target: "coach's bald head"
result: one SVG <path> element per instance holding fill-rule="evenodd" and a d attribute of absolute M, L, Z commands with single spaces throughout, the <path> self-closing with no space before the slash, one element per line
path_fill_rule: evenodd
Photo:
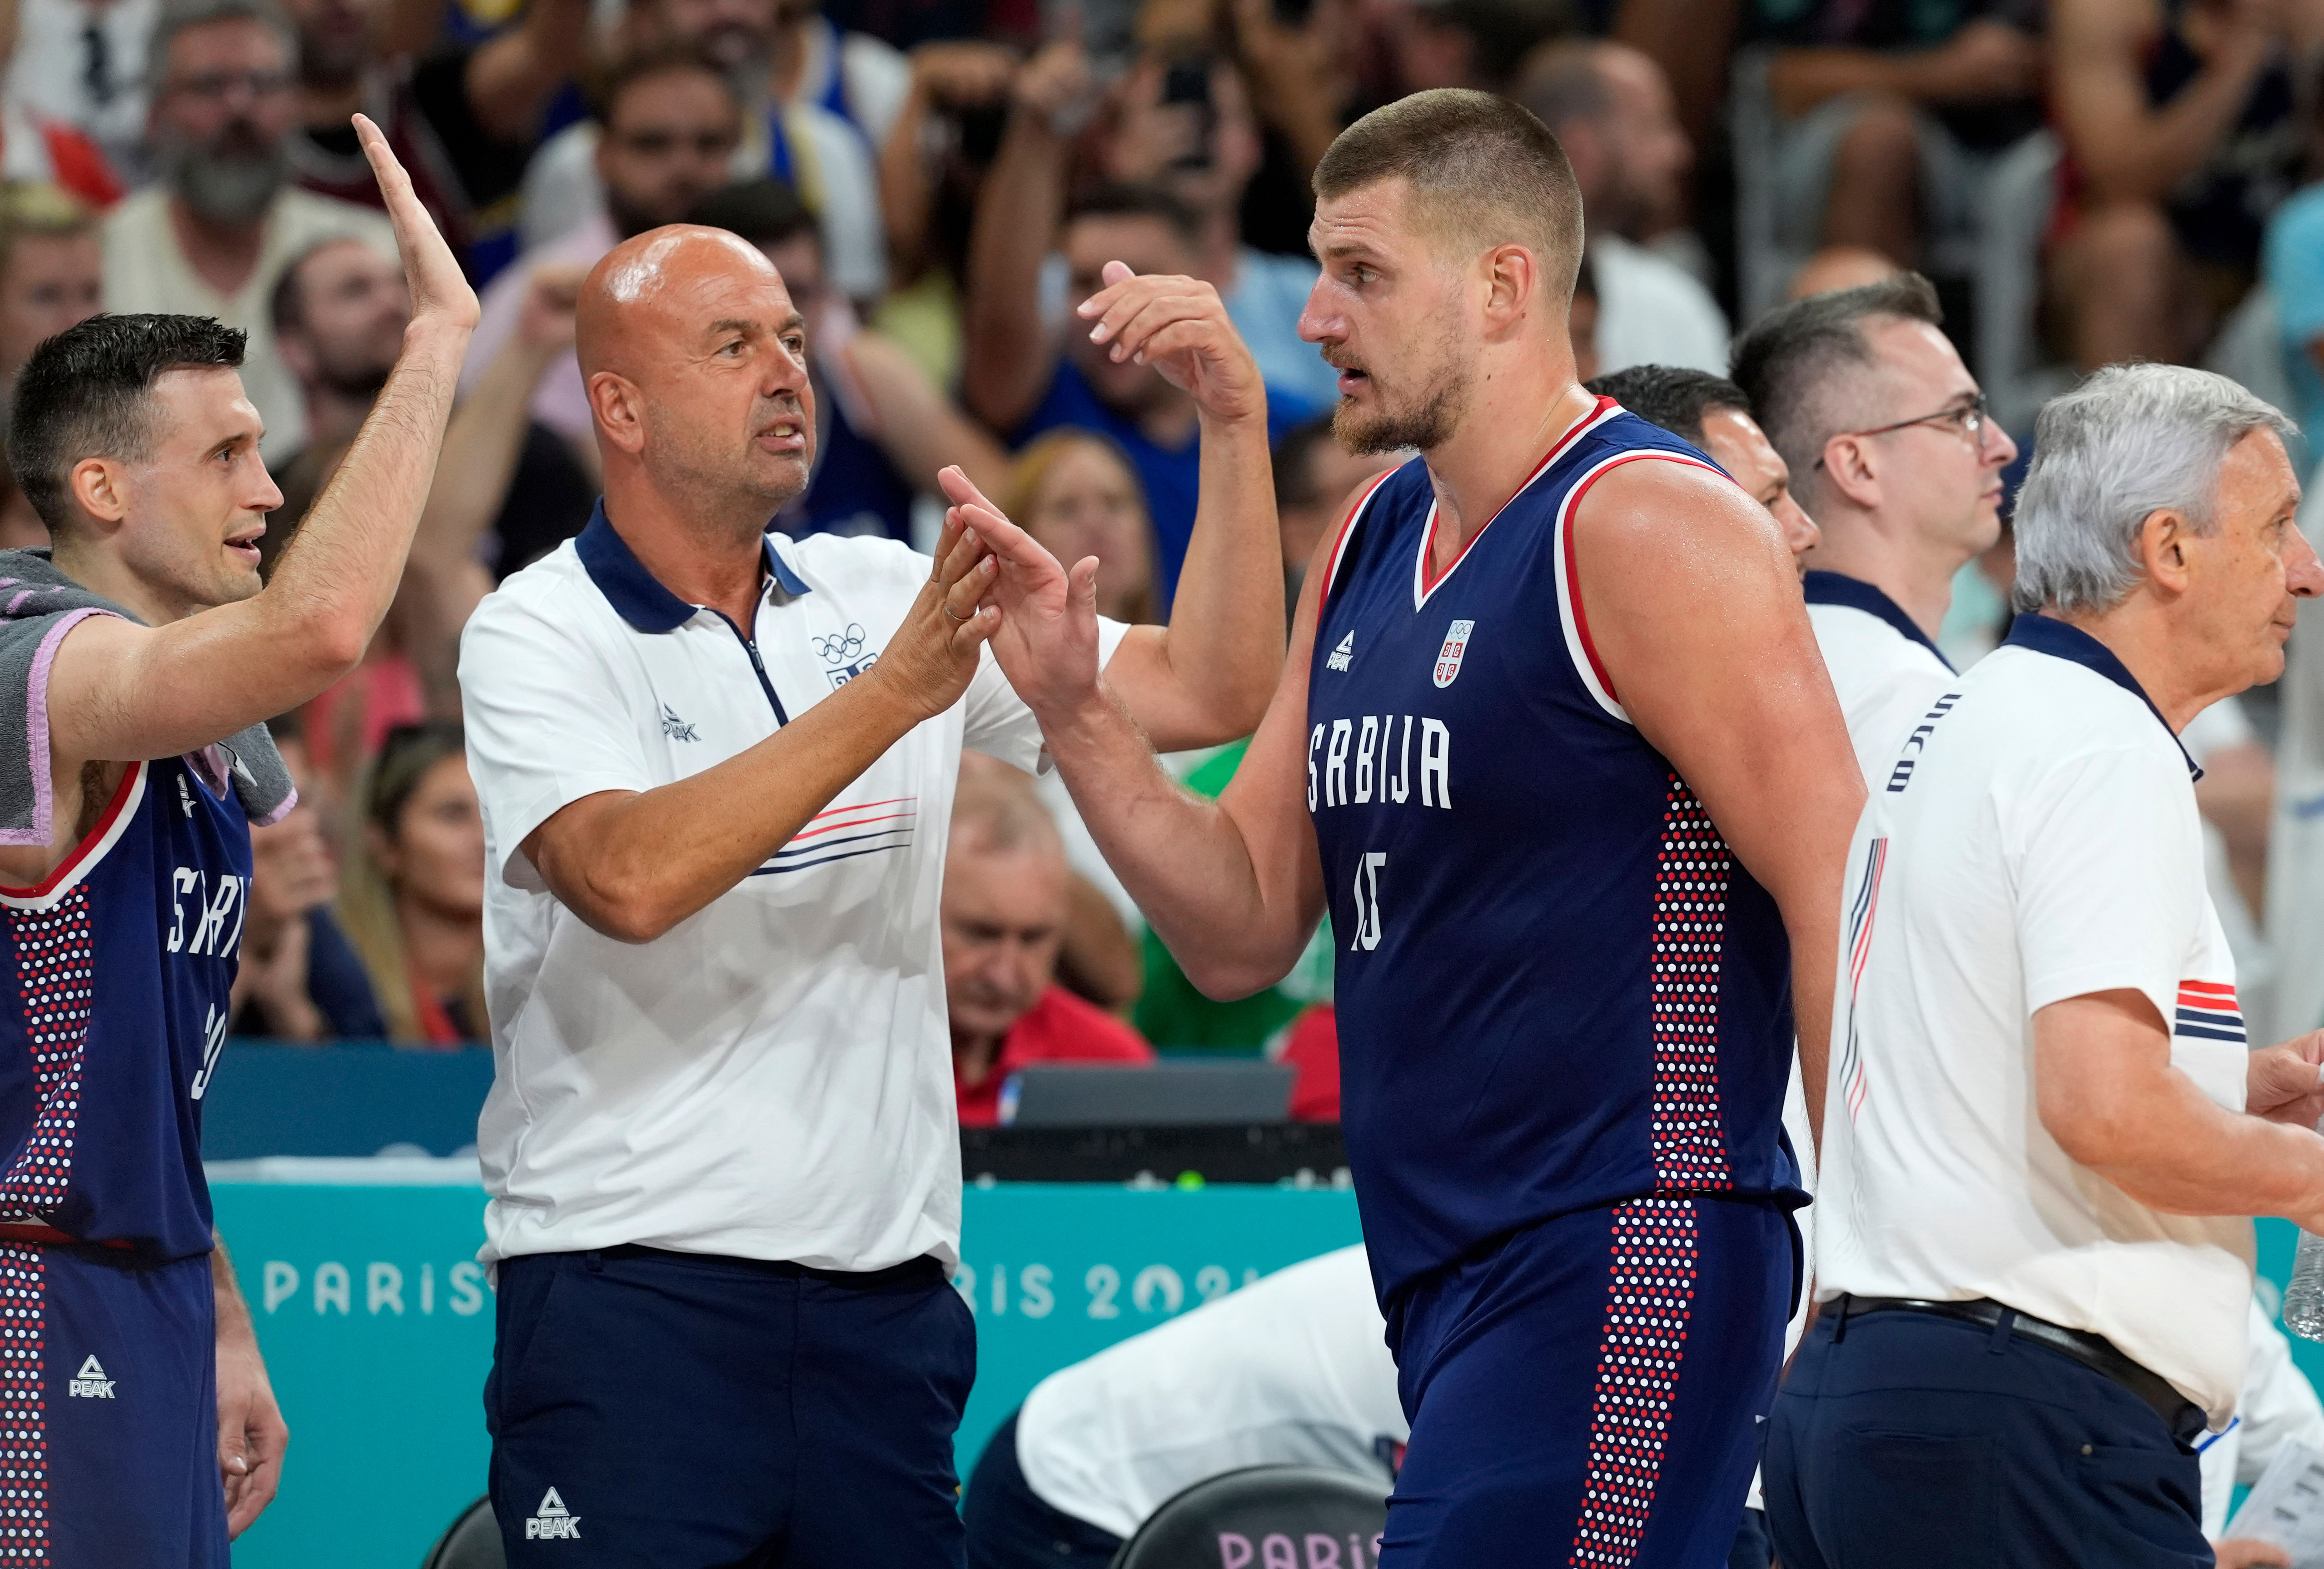
<path fill-rule="evenodd" d="M 584 284 L 578 306 L 576 350 L 598 431 L 609 508 L 618 508 L 641 487 L 700 525 L 724 525 L 755 535 L 776 512 L 805 489 L 814 454 L 814 414 L 804 322 L 776 269 L 760 250 L 725 230 L 672 225 L 628 239 L 597 263 Z"/>

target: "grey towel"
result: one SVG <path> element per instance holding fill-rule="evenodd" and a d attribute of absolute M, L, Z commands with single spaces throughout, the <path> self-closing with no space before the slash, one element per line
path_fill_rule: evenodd
<path fill-rule="evenodd" d="M 66 631 L 88 615 L 110 614 L 143 625 L 137 616 L 81 586 L 53 566 L 46 549 L 0 550 L 0 844 L 49 844 L 55 839 L 46 698 L 51 663 Z M 296 788 L 263 723 L 219 741 L 236 794 L 254 824 L 278 822 L 296 803 Z"/>

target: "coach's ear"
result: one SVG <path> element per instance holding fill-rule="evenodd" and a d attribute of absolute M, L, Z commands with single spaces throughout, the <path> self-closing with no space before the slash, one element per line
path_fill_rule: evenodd
<path fill-rule="evenodd" d="M 1489 248 L 1478 260 L 1479 275 L 1484 290 L 1484 324 L 1487 339 L 1499 339 L 1516 332 L 1548 306 L 1543 292 L 1544 276 L 1539 259 L 1529 248 L 1511 242 Z"/>
<path fill-rule="evenodd" d="M 646 441 L 643 397 L 640 390 L 630 380 L 612 371 L 600 370 L 591 375 L 586 392 L 596 423 L 598 438 L 632 455 L 641 452 Z"/>

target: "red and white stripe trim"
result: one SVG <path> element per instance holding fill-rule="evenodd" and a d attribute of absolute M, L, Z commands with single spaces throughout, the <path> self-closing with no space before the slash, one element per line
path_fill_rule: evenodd
<path fill-rule="evenodd" d="M 137 812 L 146 789 L 151 764 L 142 761 L 130 764 L 97 823 L 55 869 L 35 888 L 0 887 L 0 907 L 14 910 L 40 911 L 52 909 L 77 887 L 120 839 Z"/>
<path fill-rule="evenodd" d="M 1653 460 L 1695 467 L 1726 477 L 1712 465 L 1665 449 L 1644 448 L 1618 451 L 1597 463 L 1578 479 L 1561 503 L 1555 521 L 1556 537 L 1554 555 L 1560 618 L 1570 657 L 1583 685 L 1608 715 L 1625 723 L 1630 722 L 1591 641 L 1579 590 L 1577 557 L 1572 521 L 1588 491 L 1609 470 L 1631 462 Z"/>
<path fill-rule="evenodd" d="M 1561 435 L 1509 498 L 1465 544 L 1443 574 L 1431 578 L 1430 569 L 1438 511 L 1433 503 L 1425 523 L 1415 564 L 1414 606 L 1416 613 L 1424 607 L 1428 598 L 1452 575 L 1489 527 L 1546 472 L 1563 453 L 1583 435 L 1624 411 L 1612 398 L 1600 397 L 1595 407 Z"/>

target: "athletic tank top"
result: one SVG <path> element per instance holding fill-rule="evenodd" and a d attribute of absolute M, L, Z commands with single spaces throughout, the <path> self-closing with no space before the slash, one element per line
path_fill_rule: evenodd
<path fill-rule="evenodd" d="M 1779 1147 L 1781 1107 L 1793 1047 L 1787 940 L 1773 900 L 1732 857 L 1686 784 L 1632 726 L 1591 648 L 1574 577 L 1572 514 L 1594 481 L 1615 466 L 1646 459 L 1716 467 L 1684 442 L 1601 398 L 1440 580 L 1429 581 L 1434 494 L 1422 461 L 1394 470 L 1356 504 L 1333 551 L 1311 667 L 1306 777 L 1335 938 L 1344 1139 L 1383 1304 L 1415 1279 L 1538 1221 L 1651 1193 L 1709 1192 L 1797 1201 L 1793 1168 Z"/>
<path fill-rule="evenodd" d="M 91 832 L 37 889 L 0 888 L 0 1223 L 48 1227 L 74 1239 L 120 1244 L 164 1260 L 205 1253 L 211 1248 L 211 1207 L 201 1164 L 199 1106 L 224 1042 L 252 868 L 248 820 L 230 781 L 177 758 L 131 765 Z M 208 754 L 233 766 L 222 747 Z"/>

